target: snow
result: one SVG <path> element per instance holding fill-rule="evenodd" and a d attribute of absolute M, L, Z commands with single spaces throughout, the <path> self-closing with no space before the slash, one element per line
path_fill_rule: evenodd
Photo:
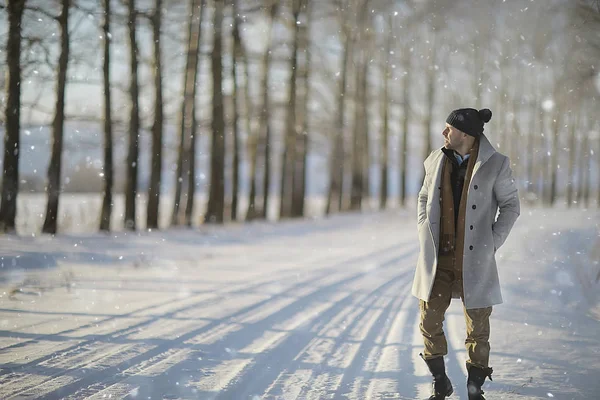
<path fill-rule="evenodd" d="M 418 354 L 422 349 L 417 300 L 409 294 L 418 250 L 414 209 L 396 210 L 274 223 L 235 224 L 224 227 L 204 226 L 191 230 L 175 229 L 152 233 L 75 234 L 52 237 L 3 237 L 0 252 L 0 398 L 253 399 L 409 399 L 428 397 L 431 377 Z M 595 277 L 598 272 L 598 211 L 525 209 L 507 242 L 497 253 L 504 302 L 492 312 L 491 361 L 494 381 L 483 386 L 489 399 L 597 399 L 600 365 L 599 286 Z M 445 364 L 456 391 L 455 398 L 466 398 L 465 375 L 464 318 L 460 302 L 455 300 L 446 314 L 445 328 L 450 349 Z"/>

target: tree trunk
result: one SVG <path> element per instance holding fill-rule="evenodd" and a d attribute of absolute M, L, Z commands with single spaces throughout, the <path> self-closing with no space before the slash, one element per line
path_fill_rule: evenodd
<path fill-rule="evenodd" d="M 245 51 L 243 52 L 244 74 L 244 79 L 245 83 L 244 88 L 244 97 L 246 117 L 245 122 L 245 127 L 248 137 L 248 151 L 250 159 L 250 166 L 249 177 L 250 181 L 249 202 L 246 214 L 246 220 L 252 220 L 258 217 L 256 210 L 257 177 L 258 147 L 260 131 L 253 131 L 251 121 L 253 115 L 252 108 L 252 101 L 249 84 L 250 80 L 249 69 L 249 63 Z"/>
<path fill-rule="evenodd" d="M 53 137 L 52 152 L 48 169 L 48 184 L 47 191 L 48 199 L 46 211 L 46 215 L 42 230 L 43 233 L 55 234 L 57 230 L 57 224 L 59 201 L 61 169 L 61 160 L 63 144 L 63 135 L 65 115 L 64 112 L 66 83 L 69 54 L 69 37 L 68 24 L 70 0 L 62 0 L 62 8 L 61 13 L 58 19 L 61 31 L 61 52 L 59 58 L 57 84 L 55 114 L 53 124 Z"/>
<path fill-rule="evenodd" d="M 362 108 L 361 113 L 360 113 L 362 117 L 359 124 L 360 134 L 362 142 L 362 148 L 361 150 L 363 154 L 362 161 L 362 172 L 363 176 L 362 181 L 362 202 L 366 202 L 368 207 L 370 207 L 371 192 L 370 187 L 370 169 L 372 156 L 371 151 L 369 129 L 369 111 L 368 81 L 369 61 L 371 58 L 369 47 L 371 45 L 367 44 L 365 46 L 366 51 L 363 60 L 363 66 L 360 77 L 360 86 L 361 84 L 359 107 Z"/>
<path fill-rule="evenodd" d="M 189 137 L 189 146 L 187 150 L 188 158 L 187 156 L 188 166 L 187 175 L 188 181 L 185 214 L 184 218 L 186 226 L 191 227 L 192 223 L 193 210 L 195 201 L 196 181 L 196 152 L 197 132 L 198 126 L 196 118 L 196 104 L 197 82 L 199 74 L 198 68 L 199 60 L 199 55 L 202 37 L 202 23 L 206 8 L 206 0 L 201 0 L 199 21 L 198 24 L 198 36 L 193 64 L 194 64 L 193 79 L 192 77 L 193 86 L 191 90 L 190 101 L 191 105 L 189 109 L 189 118 L 191 127 Z"/>
<path fill-rule="evenodd" d="M 352 41 L 348 29 L 344 29 L 344 47 L 341 68 L 342 77 L 339 87 L 339 95 L 337 101 L 337 120 L 335 136 L 332 147 L 329 155 L 330 159 L 329 170 L 329 189 L 327 195 L 327 204 L 325 208 L 325 215 L 331 214 L 331 208 L 334 200 L 337 196 L 337 212 L 342 211 L 344 198 L 344 173 L 346 164 L 344 154 L 345 154 L 346 112 L 346 88 L 348 84 L 349 61 L 351 57 L 351 47 Z"/>
<path fill-rule="evenodd" d="M 355 114 L 353 132 L 352 167 L 352 179 L 350 205 L 350 210 L 361 210 L 362 205 L 364 166 L 364 149 L 361 148 L 363 144 L 361 131 L 363 126 L 363 122 L 364 116 L 362 115 L 363 109 L 359 103 L 363 98 L 361 91 L 362 91 L 361 79 L 362 69 L 366 68 L 364 60 L 364 48 L 357 52 L 357 59 L 355 63 L 355 91 L 354 95 L 355 99 L 354 104 Z"/>
<path fill-rule="evenodd" d="M 534 73 L 534 76 L 530 76 L 531 79 L 529 80 L 533 82 L 533 100 L 530 105 L 528 115 L 529 113 L 529 126 L 528 131 L 527 154 L 530 155 L 526 158 L 527 164 L 526 173 L 527 189 L 527 193 L 533 193 L 535 188 L 535 183 L 536 179 L 534 175 L 535 155 L 535 144 L 538 130 L 537 129 L 537 124 L 539 113 L 540 101 L 539 103 L 538 84 L 538 75 Z"/>
<path fill-rule="evenodd" d="M 408 137 L 410 108 L 410 84 L 412 76 L 412 61 L 410 49 L 410 45 L 408 43 L 404 46 L 402 58 L 404 67 L 406 72 L 403 78 L 403 111 L 402 122 L 401 151 L 402 157 L 400 165 L 400 206 L 405 208 L 407 193 L 407 181 L 408 159 Z"/>
<path fill-rule="evenodd" d="M 581 193 L 583 206 L 587 209 L 589 207 L 590 193 L 591 174 L 590 157 L 590 144 L 589 135 L 585 134 L 586 130 L 583 136 L 581 158 L 582 184 Z"/>
<path fill-rule="evenodd" d="M 273 1 L 269 9 L 269 20 L 267 30 L 267 44 L 265 52 L 263 56 L 263 76 L 261 81 L 262 87 L 262 98 L 263 98 L 260 116 L 259 131 L 259 142 L 263 141 L 264 149 L 263 191 L 263 202 L 262 209 L 259 215 L 262 219 L 267 219 L 268 212 L 270 185 L 270 178 L 271 172 L 270 167 L 271 157 L 270 153 L 271 139 L 271 131 L 269 109 L 270 105 L 269 86 L 269 75 L 271 64 L 272 26 L 273 28 L 273 22 L 278 11 L 278 1 Z"/>
<path fill-rule="evenodd" d="M 184 175 L 184 171 L 189 171 L 189 153 L 192 127 L 194 124 L 193 118 L 195 118 L 193 113 L 195 98 L 195 83 L 197 72 L 198 52 L 201 20 L 200 15 L 200 0 L 190 0 L 190 8 L 189 12 L 187 45 L 186 64 L 184 75 L 182 101 L 180 110 L 179 131 L 180 140 L 179 144 L 177 165 L 176 168 L 174 202 L 171 220 L 171 225 L 178 225 L 183 222 L 179 212 Z"/>
<path fill-rule="evenodd" d="M 21 93 L 20 89 L 21 79 L 21 67 L 20 63 L 21 53 L 21 25 L 25 0 L 9 1 L 7 6 L 9 25 L 8 39 L 6 46 L 8 69 L 6 99 L 3 169 L 2 190 L 0 208 L 0 232 L 14 232 L 16 228 L 15 221 L 16 217 L 19 182 L 20 127 Z"/>
<path fill-rule="evenodd" d="M 152 128 L 152 150 L 151 175 L 147 198 L 147 229 L 158 229 L 159 225 L 159 211 L 161 182 L 162 162 L 163 109 L 162 78 L 161 45 L 161 14 L 162 0 L 155 0 L 154 13 L 152 17 L 152 22 L 154 45 L 154 77 L 155 95 L 154 120 Z"/>
<path fill-rule="evenodd" d="M 558 154 L 559 150 L 559 134 L 561 129 L 563 109 L 561 100 L 555 104 L 554 116 L 552 120 L 552 147 L 550 161 L 550 185 L 548 198 L 550 207 L 554 205 L 557 197 Z"/>
<path fill-rule="evenodd" d="M 136 230 L 136 206 L 138 178 L 139 148 L 139 101 L 138 66 L 138 52 L 136 34 L 136 24 L 137 24 L 135 0 L 128 0 L 128 15 L 130 54 L 130 67 L 131 75 L 130 88 L 129 92 L 131 104 L 129 130 L 129 144 L 126 169 L 127 171 L 127 177 L 124 224 L 127 230 Z"/>
<path fill-rule="evenodd" d="M 212 133 L 211 156 L 211 177 L 207 210 L 205 217 L 205 223 L 223 223 L 224 215 L 224 163 L 225 153 L 224 130 L 225 125 L 224 120 L 222 85 L 222 35 L 223 13 L 223 1 L 215 1 L 213 30 L 214 28 L 212 57 L 213 97 L 212 106 Z"/>
<path fill-rule="evenodd" d="M 596 204 L 597 208 L 600 208 L 600 181 L 599 179 L 599 184 L 597 190 L 597 202 Z M 598 176 L 598 172 L 600 172 L 600 161 L 598 158 L 598 153 L 596 153 L 596 176 Z M 600 151 L 600 137 L 598 137 L 597 140 L 597 144 L 596 148 L 599 153 Z M 599 272 L 599 278 L 600 276 L 600 270 Z"/>
<path fill-rule="evenodd" d="M 233 87 L 232 91 L 233 113 L 233 165 L 232 188 L 231 217 L 233 221 L 237 220 L 238 216 L 240 185 L 240 134 L 239 125 L 240 117 L 239 96 L 238 85 L 239 81 L 238 72 L 238 63 L 242 58 L 243 50 L 240 32 L 239 30 L 240 24 L 240 20 L 237 0 L 232 0 L 232 10 L 233 28 L 232 32 L 233 38 L 233 52 L 232 75 L 232 83 Z"/>
<path fill-rule="evenodd" d="M 113 199 L 113 182 L 114 178 L 112 122 L 111 111 L 110 65 L 110 49 L 111 45 L 110 30 L 111 0 L 103 0 L 104 6 L 103 40 L 104 44 L 103 75 L 104 103 L 104 166 L 103 170 L 104 180 L 104 193 L 100 221 L 100 231 L 110 231 L 110 223 L 112 211 Z"/>
<path fill-rule="evenodd" d="M 301 24 L 299 33 L 300 39 L 299 47 L 305 54 L 305 62 L 300 74 L 303 89 L 301 99 L 300 117 L 301 121 L 301 129 L 297 149 L 297 159 L 295 177 L 294 182 L 295 188 L 293 192 L 292 207 L 292 217 L 303 217 L 305 213 L 307 171 L 307 167 L 309 148 L 309 134 L 308 103 L 310 92 L 310 75 L 311 59 L 310 42 L 311 12 L 310 1 L 302 0 L 301 7 L 304 11 L 306 23 Z"/>
<path fill-rule="evenodd" d="M 382 107 L 382 113 L 383 129 L 381 133 L 382 137 L 381 160 L 380 202 L 380 209 L 385 209 L 387 205 L 388 195 L 389 160 L 389 110 L 390 106 L 389 85 L 389 81 L 391 66 L 390 54 L 391 50 L 393 35 L 392 22 L 393 24 L 393 17 L 389 17 L 388 22 L 389 31 L 387 33 L 386 46 L 384 50 L 385 54 L 383 71 L 383 98 L 381 103 Z"/>
<path fill-rule="evenodd" d="M 544 191 L 546 175 L 545 172 L 547 165 L 547 160 L 545 163 L 544 161 L 546 157 L 547 150 L 545 140 L 544 132 L 546 128 L 545 118 L 545 114 L 542 108 L 539 107 L 538 121 L 539 133 L 536 138 L 534 145 L 536 152 L 534 156 L 536 162 L 534 167 L 535 191 L 538 201 L 542 203 L 544 202 Z"/>
<path fill-rule="evenodd" d="M 288 107 L 285 132 L 286 132 L 282 162 L 282 168 L 280 190 L 280 218 L 284 218 L 292 216 L 292 204 L 294 195 L 295 185 L 294 179 L 295 175 L 296 157 L 296 140 L 298 133 L 296 128 L 297 110 L 297 84 L 298 54 L 300 23 L 298 19 L 300 14 L 301 0 L 293 0 L 293 21 L 294 29 L 290 68 Z"/>
<path fill-rule="evenodd" d="M 567 207 L 569 208 L 573 205 L 575 188 L 574 181 L 574 174 L 576 166 L 576 133 L 579 128 L 580 111 L 572 111 L 569 125 L 568 148 L 569 159 L 568 163 L 566 196 L 567 194 Z M 578 110 L 581 105 L 578 105 Z"/>
<path fill-rule="evenodd" d="M 337 196 L 337 211 L 341 211 L 343 206 L 343 186 L 345 166 L 344 147 L 345 149 L 345 120 L 346 104 L 345 99 L 349 68 L 350 48 L 351 41 L 349 32 L 345 32 L 345 36 L 344 45 L 341 68 L 341 79 L 339 87 L 339 95 L 337 101 L 337 127 L 332 147 L 330 150 L 330 165 L 329 169 L 330 175 L 330 181 L 326 208 L 325 212 L 328 216 L 331 212 L 333 201 Z"/>
<path fill-rule="evenodd" d="M 576 196 L 576 201 L 579 206 L 583 206 L 583 195 L 585 190 L 584 187 L 586 180 L 586 174 L 587 170 L 586 157 L 588 150 L 588 134 L 587 134 L 589 126 L 588 127 L 589 120 L 583 116 L 583 129 L 579 132 L 581 132 L 580 137 L 578 141 L 579 145 L 577 161 L 578 179 L 578 186 Z"/>

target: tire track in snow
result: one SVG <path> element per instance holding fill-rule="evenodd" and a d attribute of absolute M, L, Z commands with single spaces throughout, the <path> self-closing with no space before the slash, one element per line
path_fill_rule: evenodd
<path fill-rule="evenodd" d="M 21 334 L 20 336 L 30 337 L 28 339 L 15 344 L 0 348 L 0 353 L 24 347 L 31 343 L 37 342 L 41 340 L 54 340 L 51 338 L 59 338 L 56 340 L 61 340 L 64 335 L 76 333 L 81 330 L 91 328 L 123 318 L 134 317 L 138 314 L 146 313 L 152 310 L 167 307 L 179 302 L 184 302 L 189 299 L 174 298 L 166 303 L 163 302 L 155 304 L 123 314 L 109 316 L 104 319 L 85 324 L 77 327 L 64 330 L 51 334 L 25 335 Z M 222 295 L 202 300 L 205 302 L 217 302 L 238 291 L 246 291 L 257 290 L 266 285 L 273 284 L 283 279 L 291 278 L 295 277 L 296 272 L 290 272 L 289 276 L 272 278 L 263 282 L 254 282 L 248 286 L 236 287 L 232 289 L 214 291 Z M 14 337 L 20 335 L 13 332 L 0 330 L 0 337 Z M 29 311 L 11 310 L 1 310 L 6 312 L 17 313 L 22 312 L 26 313 Z M 112 332 L 112 334 L 121 334 L 128 328 L 124 328 L 123 330 Z M 103 335 L 92 336 L 89 340 L 96 340 Z M 191 306 L 198 306 L 208 304 L 206 303 L 195 303 Z M 295 271 L 293 267 L 284 270 L 284 272 Z M 393 247 L 388 247 L 384 251 L 392 250 Z M 6 373 L 6 371 L 0 371 L 0 375 Z M 65 315 L 72 315 L 66 311 Z M 203 293 L 197 297 L 202 297 Z M 26 368 L 28 366 L 24 365 L 22 367 Z M 318 256 L 315 260 L 319 260 Z M 183 311 L 179 309 L 177 312 Z M 74 339 L 69 337 L 67 339 Z"/>
<path fill-rule="evenodd" d="M 334 398 L 351 397 L 358 399 L 362 399 L 366 398 L 369 386 L 374 373 L 365 368 L 361 375 L 361 371 L 368 361 L 381 357 L 381 347 L 377 346 L 376 339 L 382 328 L 386 326 L 386 322 L 394 312 L 394 301 L 389 299 L 388 303 L 379 315 L 375 322 L 371 325 L 364 339 L 360 341 L 360 345 L 354 356 L 350 365 L 345 371 L 342 379 L 334 395 Z M 412 269 L 406 274 L 412 276 Z M 406 288 L 412 283 L 408 282 Z M 387 327 L 389 331 L 389 324 Z"/>
<path fill-rule="evenodd" d="M 132 340 L 123 340 L 126 336 L 137 333 L 142 327 L 147 327 L 161 319 L 189 309 L 216 303 L 218 299 L 224 300 L 227 296 L 216 299 L 207 299 L 170 312 L 157 318 L 150 319 L 109 334 L 92 336 L 92 338 L 47 356 L 32 361 L 24 367 L 13 368 L 13 371 L 4 371 L 0 375 L 0 387 L 6 390 L 6 382 L 20 387 L 19 383 L 28 381 L 25 388 L 21 387 L 16 393 L 21 393 L 25 390 L 44 384 L 53 379 L 59 379 L 62 385 L 72 382 L 60 377 L 68 371 L 77 378 L 80 374 L 77 369 L 89 369 L 83 359 L 87 356 L 96 360 L 98 349 L 107 349 L 106 353 L 101 353 L 100 357 L 110 358 L 117 352 L 128 350 L 121 347 L 108 345 L 108 341 L 113 344 L 126 343 L 132 343 Z M 319 274 L 294 285 L 291 290 L 306 286 L 326 276 L 329 268 L 318 270 Z M 170 332 L 178 327 L 172 325 L 165 325 L 153 334 L 160 334 L 166 332 Z M 63 365 L 68 363 L 74 358 L 79 359 L 80 363 L 71 363 L 71 368 L 64 369 Z M 248 287 L 255 289 L 262 287 L 265 283 L 261 282 Z M 139 341 L 134 341 L 130 347 L 139 346 L 140 342 L 144 344 L 149 341 Z M 280 280 L 280 277 L 267 281 L 267 285 Z M 34 379 L 30 379 L 30 374 L 35 375 Z M 370 257 L 372 253 L 368 253 L 365 258 Z M 0 389 L 0 395 L 4 395 L 3 390 Z M 231 290 L 237 292 L 240 288 Z M 75 340 L 69 336 L 68 340 Z M 260 302 L 257 307 L 264 303 Z M 52 365 L 59 365 L 53 368 Z"/>
<path fill-rule="evenodd" d="M 374 338 L 386 336 L 393 321 L 389 316 L 394 309 L 403 301 L 403 288 L 408 287 L 408 281 L 398 281 L 379 296 L 373 297 L 361 312 L 354 318 L 350 324 L 344 327 L 342 335 L 335 338 L 335 343 L 327 357 L 318 364 L 316 368 L 319 374 L 313 377 L 312 375 L 300 382 L 302 389 L 294 398 L 301 399 L 320 397 L 319 389 L 327 395 L 335 394 L 343 380 L 348 375 L 368 378 L 374 374 L 366 370 L 361 372 L 350 370 L 356 358 L 361 356 L 361 347 L 370 336 Z M 293 375 L 284 380 L 273 384 L 266 394 L 268 398 L 278 398 L 283 395 L 290 396 L 278 387 L 285 387 L 289 380 L 294 378 L 293 374 L 301 368 L 305 362 L 297 359 L 304 355 L 301 353 L 290 367 L 286 368 L 285 372 Z M 328 364 L 334 363 L 336 354 L 346 355 L 350 353 L 345 345 L 345 342 L 358 342 L 358 347 L 350 361 L 348 368 L 328 366 Z M 382 346 L 373 341 L 369 347 L 369 356 L 364 362 L 365 366 L 381 355 Z M 367 329 L 366 338 L 353 339 L 352 334 L 354 329 L 370 322 L 371 323 L 362 329 Z M 373 311 L 373 307 L 381 308 L 378 317 L 376 314 L 369 319 L 369 314 Z M 389 302 L 385 300 L 384 296 L 390 296 Z M 320 389 L 320 385 L 331 386 Z M 322 332 L 326 331 L 329 327 L 325 327 Z M 403 279 L 405 274 L 400 275 Z M 382 324 L 383 316 L 385 319 Z"/>
<path fill-rule="evenodd" d="M 177 339 L 141 352 L 130 359 L 97 371 L 91 370 L 91 365 L 87 373 L 81 371 L 81 365 L 68 369 L 57 371 L 51 370 L 49 374 L 47 369 L 40 365 L 40 359 L 29 364 L 26 373 L 50 377 L 37 385 L 19 388 L 16 392 L 8 394 L 12 396 L 33 391 L 37 395 L 42 395 L 47 389 L 51 391 L 45 395 L 61 397 L 68 395 L 83 387 L 99 380 L 107 380 L 113 383 L 123 379 L 115 376 L 133 365 L 159 355 L 174 346 L 180 346 L 187 340 L 217 328 L 222 325 L 227 324 L 229 319 L 242 316 L 257 309 L 271 301 L 283 295 L 279 294 L 250 305 L 217 321 L 212 322 L 201 328 L 184 333 Z M 320 273 L 316 276 L 293 285 L 292 290 L 308 286 L 329 274 L 331 270 L 339 270 L 340 266 L 345 266 L 367 260 L 392 250 L 397 250 L 399 246 L 391 246 L 384 249 L 372 252 L 337 263 L 333 266 L 316 270 Z M 118 339 L 138 330 L 140 326 L 144 326 L 157 319 L 153 319 L 133 326 L 114 334 L 89 339 L 84 345 L 91 345 L 100 339 L 111 342 L 119 343 Z M 352 277 L 316 290 L 320 292 L 342 284 L 347 280 L 354 279 L 363 273 L 360 273 Z M 51 355 L 43 358 L 43 362 L 49 360 L 54 361 L 61 356 L 68 355 L 68 351 L 63 351 L 56 355 Z M 64 375 L 68 375 L 72 378 L 72 382 L 65 382 Z M 201 302 L 184 308 L 198 307 L 205 302 Z M 51 381 L 60 381 L 60 387 L 53 385 Z M 249 286 L 252 287 L 260 287 L 265 282 Z M 66 350 L 72 350 L 82 347 L 82 344 Z M 172 315 L 183 310 L 176 310 L 168 314 Z M 315 293 L 311 293 L 303 298 L 306 299 Z"/>
<path fill-rule="evenodd" d="M 317 300 L 326 300 L 328 296 L 338 294 L 338 289 L 367 275 L 371 271 L 363 271 L 328 285 L 304 296 L 285 308 L 259 322 L 239 331 L 234 332 L 226 337 L 222 341 L 206 347 L 201 362 L 191 359 L 176 366 L 159 377 L 154 379 L 151 386 L 140 387 L 135 397 L 157 396 L 168 398 L 174 397 L 212 399 L 216 397 L 218 389 L 205 390 L 194 388 L 186 388 L 182 379 L 175 379 L 190 371 L 209 370 L 229 361 L 228 356 L 224 354 L 223 348 L 242 348 L 252 343 L 256 339 L 263 337 L 265 332 L 279 320 L 289 320 L 289 312 L 300 313 Z M 321 311 L 309 320 L 322 319 L 322 315 L 335 306 L 336 310 L 351 302 L 354 293 L 349 293 Z M 240 375 L 246 376 L 244 365 L 240 370 L 239 366 L 231 367 L 241 371 L 229 377 L 217 376 L 219 382 L 224 382 L 228 379 L 235 381 Z M 395 257 L 379 264 L 380 268 L 389 268 L 397 265 L 401 257 Z M 241 393 L 232 393 L 229 397 L 225 394 L 224 398 L 242 398 Z M 276 349 L 282 348 L 281 343 L 290 340 L 289 335 L 277 343 Z M 252 367 L 257 362 L 249 359 L 247 364 L 254 371 Z M 260 353 L 257 358 L 262 358 L 273 350 L 269 350 L 264 353 Z M 415 254 L 413 250 L 406 255 Z M 211 360 L 206 354 L 214 356 Z M 301 348 L 291 353 L 296 354 Z"/>
<path fill-rule="evenodd" d="M 277 398 L 282 396 L 300 398 L 306 398 L 305 389 L 314 381 L 313 374 L 327 368 L 327 362 L 333 358 L 333 353 L 340 350 L 355 327 L 372 309 L 378 299 L 377 294 L 396 282 L 400 277 L 395 277 L 379 285 L 376 289 L 363 294 L 360 289 L 355 290 L 318 317 L 309 328 L 294 333 L 283 342 L 269 350 L 272 355 L 267 354 L 263 356 L 262 364 L 257 361 L 258 365 L 254 365 L 240 378 L 250 381 L 251 388 L 241 383 L 237 384 L 247 391 L 241 395 L 259 395 L 264 393 L 263 398 Z M 272 371 L 272 379 L 266 379 L 256 383 L 253 379 L 257 371 L 261 371 L 273 364 L 278 365 L 281 369 Z M 305 360 L 307 358 L 314 357 L 322 351 L 327 353 L 318 363 Z M 296 394 L 291 393 L 287 389 L 291 380 L 295 389 L 303 390 Z M 303 366 L 306 379 L 298 375 Z M 326 335 L 332 331 L 338 335 Z"/>
<path fill-rule="evenodd" d="M 240 398 L 262 394 L 277 378 L 281 370 L 268 366 L 281 366 L 281 360 L 292 360 L 314 339 L 315 333 L 299 331 L 289 336 L 277 346 L 266 353 L 260 354 L 247 370 L 241 372 L 240 376 L 216 397 L 217 399 Z M 317 324 L 312 326 L 312 331 L 322 329 L 333 317 L 347 306 L 351 305 L 356 296 L 350 293 L 318 316 L 316 320 Z M 377 295 L 402 279 L 410 275 L 413 271 L 407 271 L 380 285 L 369 293 L 369 297 Z M 387 268 L 397 265 L 399 259 L 394 259 L 380 265 L 379 268 Z"/>
<path fill-rule="evenodd" d="M 411 292 L 412 281 L 408 283 L 403 292 L 398 294 L 398 299 L 394 301 L 390 317 L 386 318 L 386 327 L 382 329 L 374 344 L 374 350 L 365 364 L 365 371 L 370 380 L 361 386 L 363 391 L 360 398 L 377 399 L 395 399 L 400 398 L 400 387 L 405 388 L 407 382 L 413 381 L 413 367 L 411 357 L 403 358 L 402 352 L 412 348 L 412 331 L 407 335 L 407 322 L 412 322 L 409 316 L 414 315 L 415 302 Z M 412 392 L 410 399 L 417 397 Z"/>
<path fill-rule="evenodd" d="M 289 275 L 275 277 L 265 281 L 230 289 L 217 296 L 200 300 L 182 307 L 140 322 L 106 334 L 95 334 L 84 336 L 82 342 L 61 350 L 67 353 L 77 347 L 85 346 L 92 342 L 104 340 L 111 337 L 124 337 L 164 318 L 168 318 L 178 313 L 199 307 L 214 304 L 226 299 L 237 292 L 260 291 L 261 288 L 281 282 L 294 281 L 298 274 L 294 272 Z M 24 349 L 27 345 L 44 341 L 70 341 L 81 340 L 81 337 L 71 336 L 64 336 L 70 334 L 75 334 L 79 331 L 86 329 L 94 329 L 120 319 L 136 317 L 136 314 L 146 313 L 154 309 L 158 309 L 178 303 L 189 303 L 190 299 L 182 299 L 178 298 L 166 303 L 156 304 L 124 314 L 112 316 L 102 320 L 57 332 L 53 334 L 46 334 L 36 335 L 31 339 L 0 349 L 0 355 L 5 352 L 17 349 Z M 355 259 L 351 258 L 341 262 L 336 258 L 337 262 L 331 267 L 317 269 L 319 276 L 313 277 L 313 281 L 327 275 L 329 270 L 336 270 L 342 262 L 359 262 L 363 259 L 367 259 L 380 252 L 385 253 L 395 250 L 397 246 L 391 246 L 374 252 L 370 252 Z M 26 369 L 39 363 L 46 361 L 49 355 L 45 357 L 35 359 L 28 363 L 17 365 L 5 364 L 0 372 L 0 377 L 16 370 Z M 0 331 L 0 336 L 20 336 L 13 332 L 7 331 Z M 313 261 L 322 261 L 324 257 L 315 257 Z M 330 256 L 324 259 L 330 261 Z M 56 356 L 55 352 L 51 356 Z"/>

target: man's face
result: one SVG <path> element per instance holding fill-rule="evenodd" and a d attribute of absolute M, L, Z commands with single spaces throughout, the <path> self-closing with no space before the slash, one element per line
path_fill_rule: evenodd
<path fill-rule="evenodd" d="M 466 134 L 454 127 L 446 123 L 446 126 L 442 133 L 445 139 L 444 143 L 444 147 L 451 150 L 455 150 L 459 148 L 463 143 L 466 138 Z"/>

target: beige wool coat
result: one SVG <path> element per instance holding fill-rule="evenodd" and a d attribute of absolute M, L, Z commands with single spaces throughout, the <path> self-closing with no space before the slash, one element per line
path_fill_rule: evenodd
<path fill-rule="evenodd" d="M 469 309 L 488 307 L 502 303 L 502 298 L 495 256 L 496 250 L 503 245 L 520 213 L 520 206 L 517 189 L 513 178 L 509 159 L 495 150 L 487 138 L 481 135 L 479 152 L 474 168 L 467 194 L 463 264 L 463 290 L 465 307 Z M 411 293 L 421 300 L 429 301 L 436 273 L 439 242 L 441 207 L 440 203 L 441 191 L 441 169 L 445 155 L 440 148 L 431 153 L 424 163 L 426 173 L 423 184 L 418 196 L 418 234 L 420 249 Z"/>

